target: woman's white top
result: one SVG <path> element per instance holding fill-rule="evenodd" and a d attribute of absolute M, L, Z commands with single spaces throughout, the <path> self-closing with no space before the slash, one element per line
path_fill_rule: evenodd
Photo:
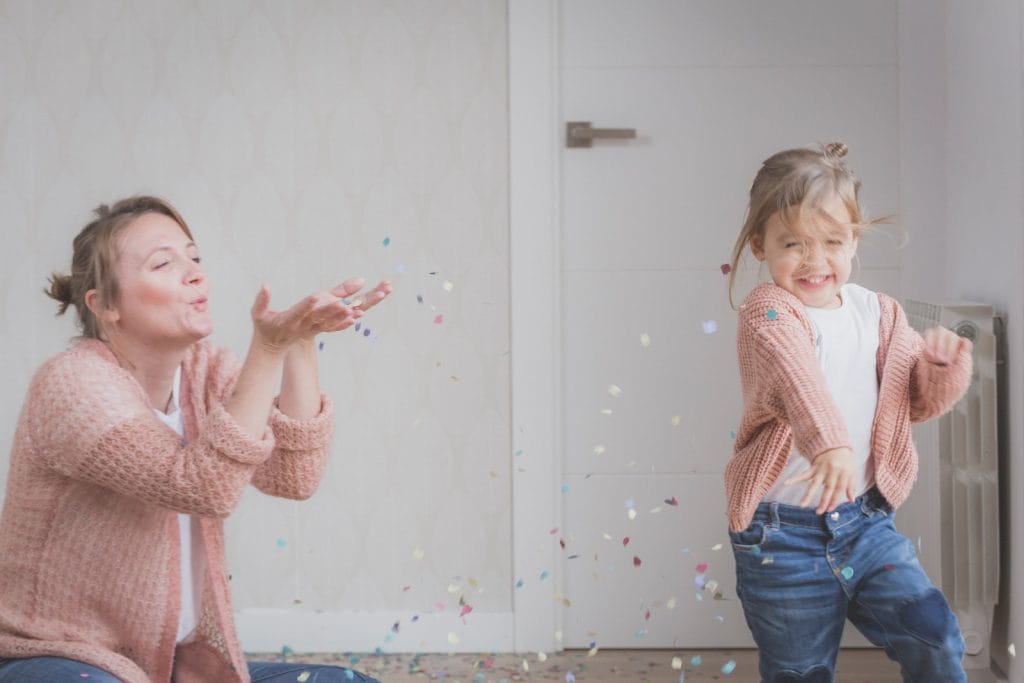
<path fill-rule="evenodd" d="M 205 558 L 200 535 L 192 533 L 192 515 L 178 513 L 180 539 L 181 605 L 177 635 L 177 643 L 185 640 L 195 629 L 200 608 L 202 582 L 205 566 Z M 184 421 L 179 402 L 181 371 L 180 366 L 175 373 L 171 398 L 166 413 L 153 409 L 156 416 L 180 436 L 184 436 Z"/>
<path fill-rule="evenodd" d="M 879 342 L 880 307 L 876 293 L 849 282 L 840 288 L 841 306 L 834 309 L 804 307 L 816 337 L 816 351 L 829 391 L 845 425 L 857 464 L 854 486 L 855 495 L 861 495 L 874 484 L 874 470 L 871 456 L 871 437 L 878 396 L 878 383 L 876 359 Z M 787 486 L 785 482 L 810 470 L 811 462 L 794 448 L 782 473 L 763 500 L 798 506 L 806 493 L 807 481 Z M 812 500 L 811 505 L 816 506 L 820 500 L 820 491 Z"/>

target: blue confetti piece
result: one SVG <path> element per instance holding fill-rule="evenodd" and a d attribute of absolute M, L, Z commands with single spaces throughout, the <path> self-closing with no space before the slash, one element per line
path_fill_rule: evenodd
<path fill-rule="evenodd" d="M 352 655 L 349 657 L 349 661 L 353 666 L 358 664 L 361 658 L 357 655 Z"/>
<path fill-rule="evenodd" d="M 360 331 L 362 324 L 361 322 L 357 322 L 354 327 L 354 329 L 356 332 Z"/>
<path fill-rule="evenodd" d="M 372 333 L 371 332 L 370 328 L 366 328 L 363 332 L 363 336 L 366 337 L 370 337 L 368 336 Z"/>
<path fill-rule="evenodd" d="M 736 662 L 733 660 L 728 660 L 721 668 L 722 673 L 726 674 L 730 674 L 735 670 L 736 666 Z"/>
<path fill-rule="evenodd" d="M 284 647 L 283 645 L 281 652 L 282 656 L 287 656 L 293 654 L 294 654 L 294 652 L 289 646 L 285 645 Z"/>
<path fill-rule="evenodd" d="M 819 334 L 816 339 L 816 345 L 820 347 L 822 344 L 822 336 L 823 335 Z"/>
<path fill-rule="evenodd" d="M 518 589 L 523 587 L 524 583 L 522 579 L 520 579 L 516 581 L 515 588 Z"/>
<path fill-rule="evenodd" d="M 524 452 L 520 449 L 521 450 L 517 450 L 514 454 L 515 457 L 518 457 L 522 455 L 523 453 Z"/>
<path fill-rule="evenodd" d="M 346 677 L 350 680 L 354 680 L 355 678 L 355 672 L 351 669 L 345 668 L 347 669 L 344 669 Z"/>
<path fill-rule="evenodd" d="M 549 573 L 547 570 L 543 570 L 540 574 L 538 579 L 542 581 L 549 577 Z"/>
<path fill-rule="evenodd" d="M 696 655 L 690 659 L 691 666 L 698 667 L 702 664 L 702 659 L 700 655 Z"/>
<path fill-rule="evenodd" d="M 278 548 L 285 548 L 287 544 L 286 540 L 282 538 L 278 538 L 276 541 L 276 544 Z"/>
<path fill-rule="evenodd" d="M 778 312 L 773 308 L 769 308 L 766 313 L 767 320 L 776 320 L 778 316 Z"/>
<path fill-rule="evenodd" d="M 325 345 L 323 341 L 320 341 L 318 345 L 318 348 L 321 352 L 324 348 L 324 344 Z"/>
<path fill-rule="evenodd" d="M 387 247 L 390 243 L 390 237 L 385 237 L 382 242 L 383 246 Z"/>
<path fill-rule="evenodd" d="M 421 295 L 417 295 L 417 299 L 418 303 L 422 304 L 423 302 L 423 298 Z"/>
<path fill-rule="evenodd" d="M 567 483 L 562 485 L 561 490 L 563 494 L 567 494 L 568 493 L 570 488 L 569 483 L 568 485 Z"/>
<path fill-rule="evenodd" d="M 566 683 L 574 683 L 576 682 L 576 678 L 574 673 L 570 671 L 566 673 L 565 678 Z"/>
<path fill-rule="evenodd" d="M 841 574 L 846 580 L 850 580 L 854 575 L 854 568 L 847 566 L 842 569 Z"/>
<path fill-rule="evenodd" d="M 640 639 L 644 637 L 645 636 L 647 632 L 646 628 L 639 628 L 635 633 L 635 638 Z"/>

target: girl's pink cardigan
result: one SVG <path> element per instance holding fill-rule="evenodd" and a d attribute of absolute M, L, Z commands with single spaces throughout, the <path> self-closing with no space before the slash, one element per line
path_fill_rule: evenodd
<path fill-rule="evenodd" d="M 143 389 L 101 342 L 85 339 L 43 365 L 33 379 L 16 429 L 0 527 L 0 656 L 14 658 L 51 655 L 92 663 L 129 683 L 167 682 L 174 681 L 250 681 L 235 633 L 224 554 L 223 519 L 232 512 L 248 482 L 270 495 L 301 499 L 313 494 L 324 470 L 334 423 L 330 401 L 323 397 L 321 414 L 307 421 L 292 420 L 275 408 L 263 439 L 254 439 L 241 429 L 224 408 L 240 366 L 230 354 L 204 342 L 194 345 L 183 364 L 180 405 L 184 413 L 186 439 L 182 439 L 154 416 Z M 196 516 L 207 559 L 197 631 L 187 643 L 176 645 L 180 595 L 178 511 Z"/>
<path fill-rule="evenodd" d="M 745 407 L 734 445 L 734 453 L 725 470 L 729 530 L 741 531 L 750 524 L 755 508 L 782 472 L 794 442 L 800 453 L 817 455 L 833 447 L 850 446 L 845 427 L 828 391 L 816 354 L 812 327 L 798 298 L 773 284 L 761 284 L 750 293 L 740 310 L 736 345 Z M 879 292 L 881 314 L 877 360 L 879 391 L 872 436 L 872 452 L 877 488 L 895 508 L 905 502 L 917 474 L 918 456 L 911 436 L 911 423 L 927 420 L 948 411 L 969 387 L 972 370 L 971 343 L 963 343 L 955 361 L 947 366 L 934 365 L 923 358 L 924 339 L 910 327 L 898 302 Z"/>

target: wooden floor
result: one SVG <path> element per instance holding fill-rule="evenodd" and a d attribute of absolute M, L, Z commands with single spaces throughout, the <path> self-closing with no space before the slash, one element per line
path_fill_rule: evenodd
<path fill-rule="evenodd" d="M 586 683 L 622 682 L 637 683 L 692 683 L 706 681 L 723 681 L 729 683 L 755 683 L 759 681 L 756 650 L 602 650 L 592 655 L 585 651 L 569 650 L 551 654 L 379 654 L 375 655 L 331 654 L 303 655 L 289 654 L 288 661 L 348 666 L 375 677 L 385 683 L 408 683 L 428 681 L 444 681 L 448 683 L 500 683 L 516 681 L 556 681 Z M 841 683 L 900 683 L 902 679 L 898 667 L 879 650 L 842 650 L 838 661 L 836 682 Z M 249 659 L 281 659 L 280 655 L 247 655 Z"/>

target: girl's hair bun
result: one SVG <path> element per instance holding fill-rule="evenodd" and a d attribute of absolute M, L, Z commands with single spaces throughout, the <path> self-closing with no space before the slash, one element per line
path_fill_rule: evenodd
<path fill-rule="evenodd" d="M 845 156 L 848 152 L 848 148 L 846 144 L 842 142 L 832 142 L 825 145 L 824 149 L 826 156 L 839 159 Z"/>

